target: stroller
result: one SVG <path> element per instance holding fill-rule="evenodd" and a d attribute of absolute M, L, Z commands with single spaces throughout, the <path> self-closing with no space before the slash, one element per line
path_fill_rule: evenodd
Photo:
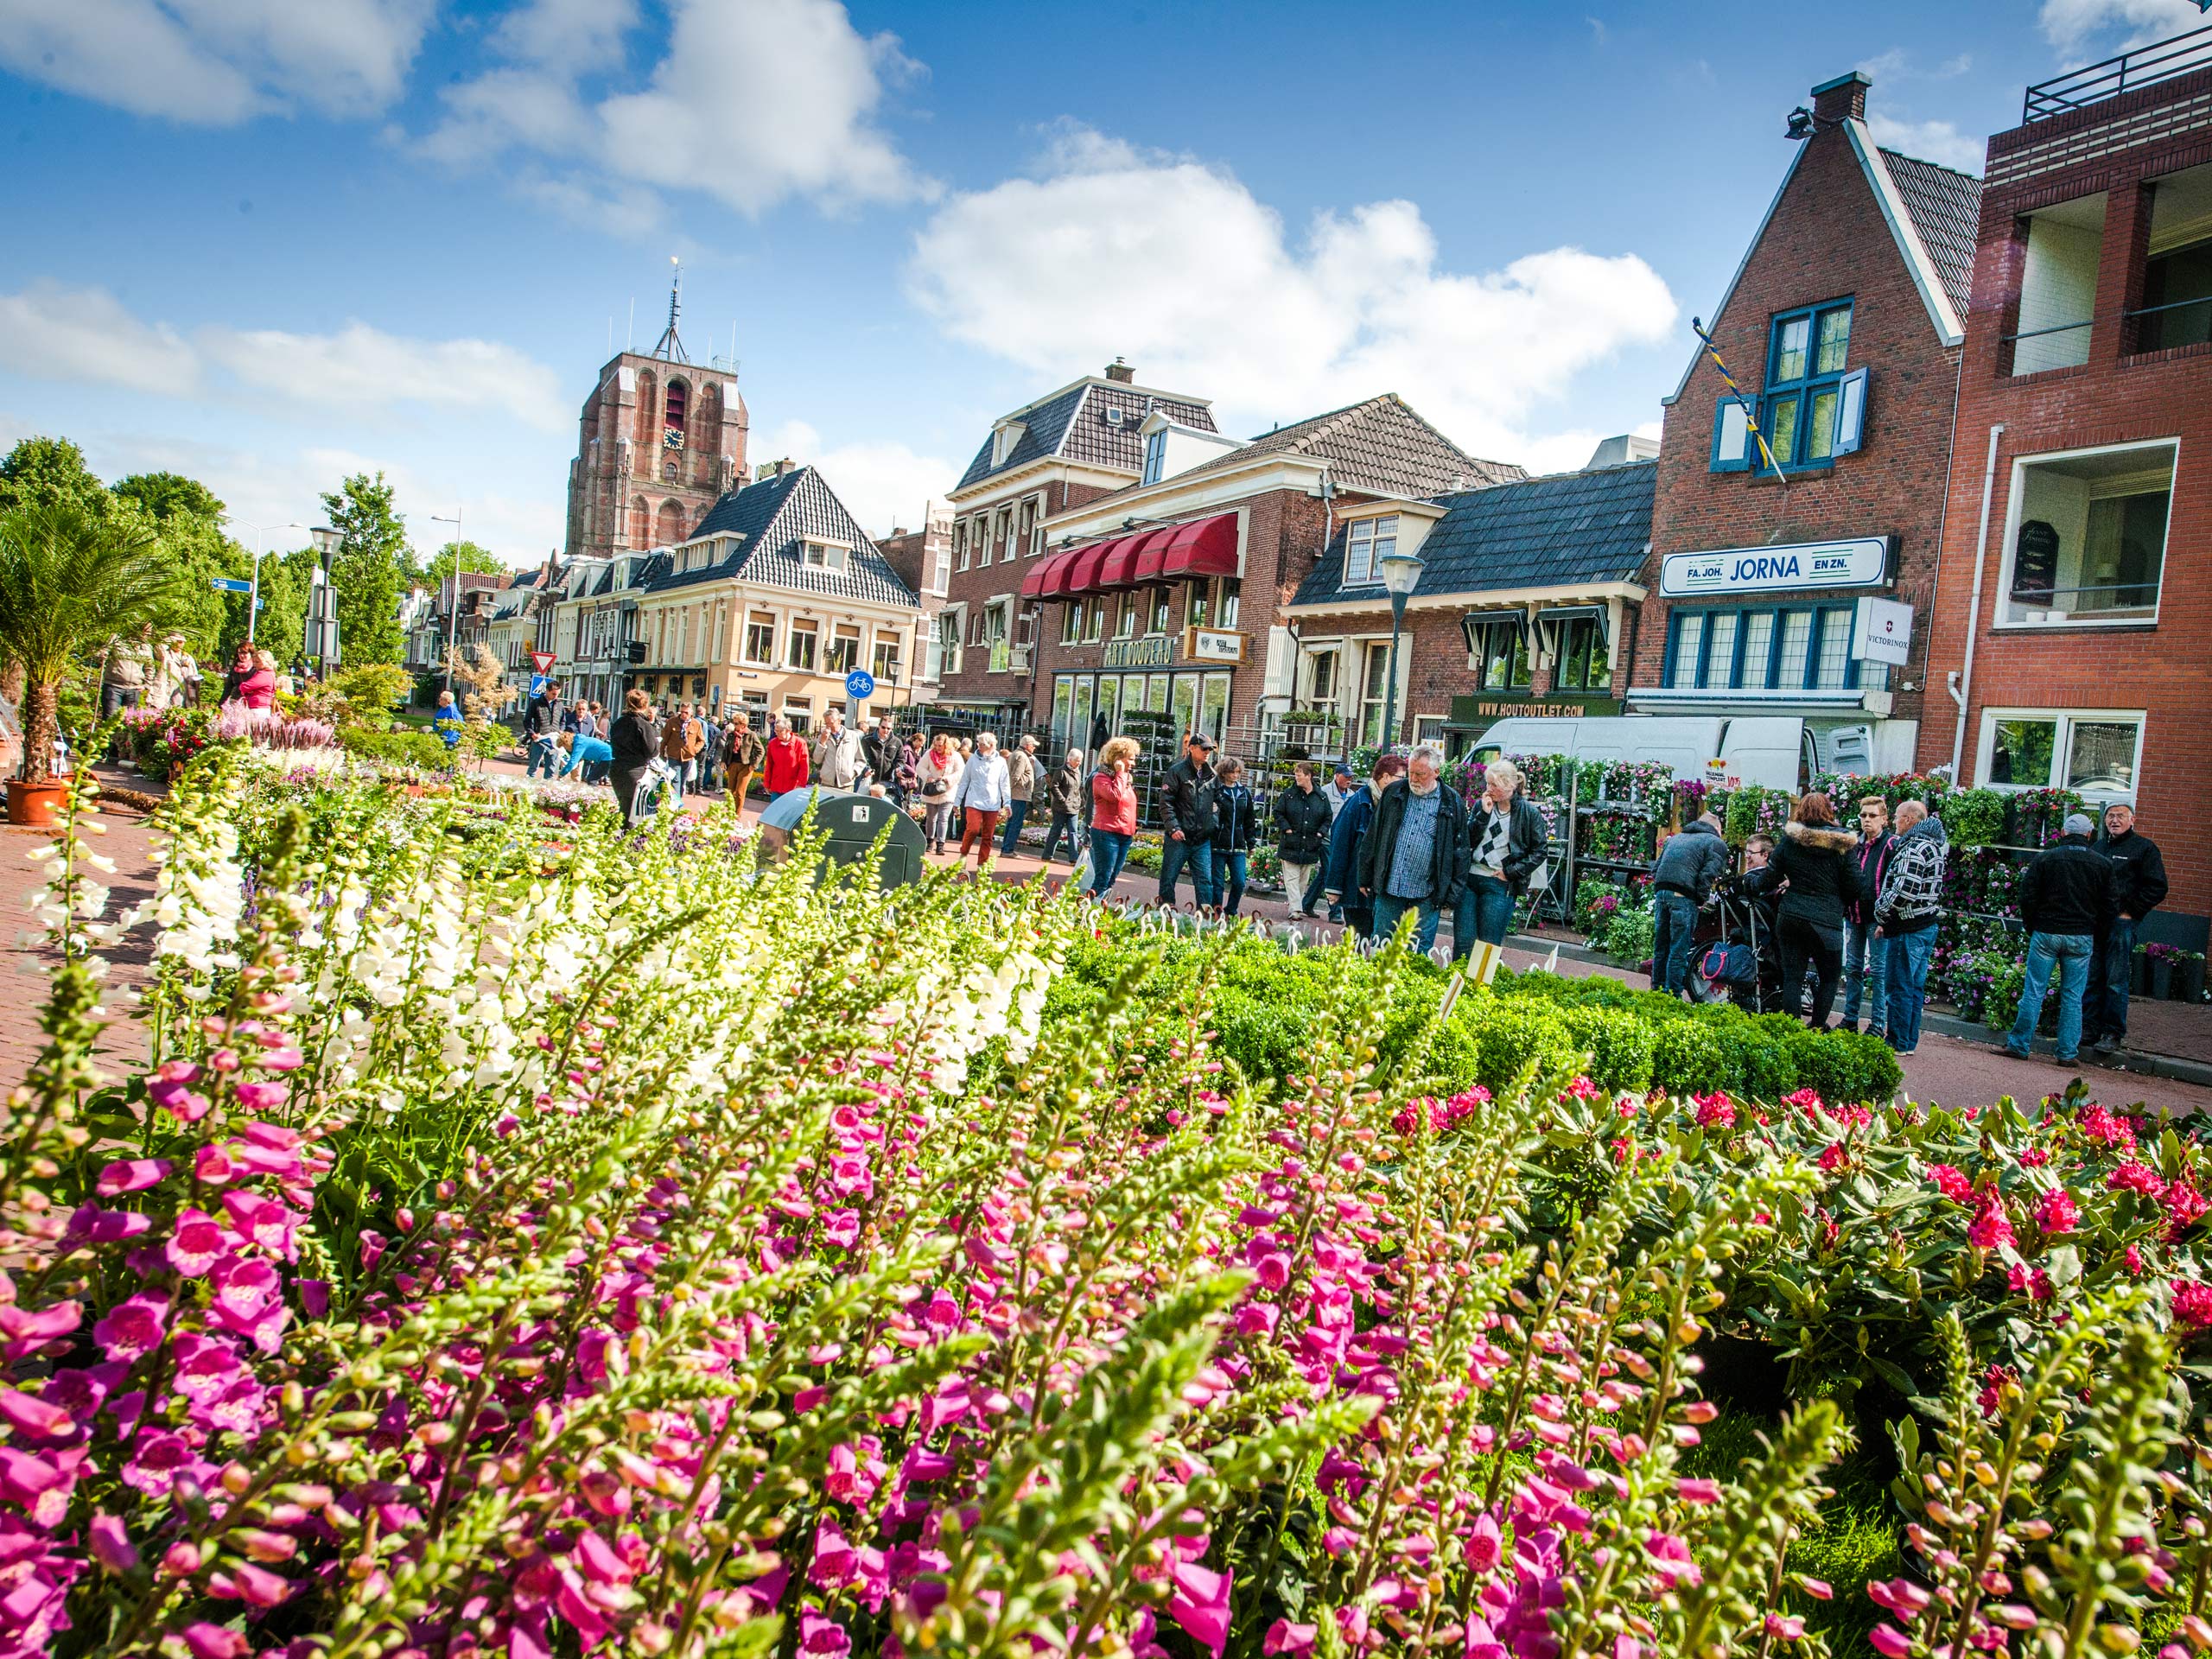
<path fill-rule="evenodd" d="M 1728 1000 L 1753 1014 L 1778 1011 L 1783 1006 L 1780 961 L 1770 912 L 1745 888 L 1741 877 L 1730 877 L 1717 884 L 1705 914 L 1711 923 L 1700 926 L 1689 981 L 1690 999 L 1700 1003 Z"/>

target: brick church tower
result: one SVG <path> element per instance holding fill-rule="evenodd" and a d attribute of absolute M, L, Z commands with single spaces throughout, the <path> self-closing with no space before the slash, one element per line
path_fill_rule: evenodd
<path fill-rule="evenodd" d="M 745 482 L 747 414 L 733 372 L 691 364 L 677 335 L 681 271 L 672 281 L 669 323 L 650 353 L 621 353 L 607 363 L 581 413 L 579 450 L 570 467 L 566 552 L 569 558 L 602 558 L 618 552 L 667 545 L 683 539 L 724 492 Z"/>

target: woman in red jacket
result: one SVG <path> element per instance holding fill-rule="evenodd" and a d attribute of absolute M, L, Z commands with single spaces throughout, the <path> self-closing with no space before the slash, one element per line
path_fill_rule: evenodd
<path fill-rule="evenodd" d="M 1128 736 L 1116 736 L 1103 745 L 1099 753 L 1100 766 L 1091 778 L 1092 812 L 1090 828 L 1093 873 L 1088 891 L 1095 897 L 1109 894 L 1128 855 L 1136 828 L 1136 788 L 1131 778 L 1139 745 Z"/>
<path fill-rule="evenodd" d="M 779 717 L 774 723 L 774 735 L 766 747 L 764 781 L 772 798 L 790 791 L 806 787 L 809 781 L 809 757 L 805 743 L 794 734 L 790 720 Z"/>

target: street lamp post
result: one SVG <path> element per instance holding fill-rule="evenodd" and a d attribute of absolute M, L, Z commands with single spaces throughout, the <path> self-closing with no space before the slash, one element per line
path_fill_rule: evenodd
<path fill-rule="evenodd" d="M 1394 552 L 1380 560 L 1382 578 L 1390 600 L 1393 624 L 1389 663 L 1385 721 L 1379 747 L 1387 752 L 1395 742 L 1400 643 L 1404 612 L 1423 570 L 1423 562 L 1417 554 Z"/>
<path fill-rule="evenodd" d="M 454 528 L 454 567 L 448 575 L 452 584 L 452 601 L 448 608 L 447 644 L 444 664 L 444 689 L 449 692 L 453 688 L 455 629 L 461 591 L 459 586 L 459 546 L 461 537 L 461 505 L 457 505 L 454 515 L 428 515 L 431 521 L 450 523 Z"/>
<path fill-rule="evenodd" d="M 303 529 L 308 527 L 296 522 L 265 526 L 226 515 L 224 521 L 256 531 L 257 543 L 253 558 L 250 591 L 248 645 L 255 643 L 258 604 L 258 569 L 264 554 L 264 541 L 267 531 L 278 529 Z"/>

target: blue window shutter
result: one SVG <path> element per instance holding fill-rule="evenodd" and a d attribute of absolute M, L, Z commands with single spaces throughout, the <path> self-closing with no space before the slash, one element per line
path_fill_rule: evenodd
<path fill-rule="evenodd" d="M 1837 455 L 1856 453 L 1861 448 L 1868 397 L 1870 371 L 1863 367 L 1845 374 L 1840 382 L 1832 454 Z"/>
<path fill-rule="evenodd" d="M 1732 397 L 1721 397 L 1716 406 L 1710 467 L 1713 472 L 1736 472 L 1750 470 L 1751 448 L 1744 402 Z"/>

